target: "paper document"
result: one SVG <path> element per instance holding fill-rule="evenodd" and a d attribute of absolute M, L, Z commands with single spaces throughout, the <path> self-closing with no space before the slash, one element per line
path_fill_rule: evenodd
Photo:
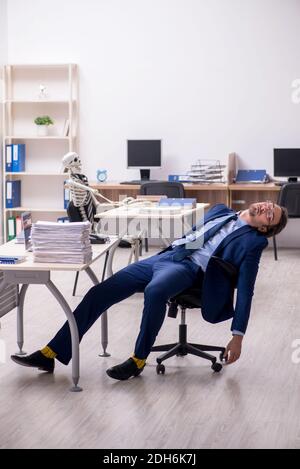
<path fill-rule="evenodd" d="M 32 231 L 32 238 L 34 262 L 55 263 L 67 263 L 84 264 L 92 261 L 92 250 L 89 237 L 91 224 L 88 222 L 61 223 L 55 222 L 38 222 L 33 224 Z"/>

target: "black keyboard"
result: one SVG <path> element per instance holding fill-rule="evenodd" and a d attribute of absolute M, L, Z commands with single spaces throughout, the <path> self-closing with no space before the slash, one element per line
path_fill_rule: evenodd
<path fill-rule="evenodd" d="M 120 182 L 120 184 L 133 185 L 139 185 L 150 182 L 158 182 L 154 180 L 145 180 L 147 181 L 141 180 L 133 180 L 131 181 L 124 181 Z"/>

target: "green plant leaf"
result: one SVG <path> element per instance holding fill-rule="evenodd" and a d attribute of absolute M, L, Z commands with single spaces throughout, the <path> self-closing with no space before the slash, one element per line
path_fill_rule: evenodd
<path fill-rule="evenodd" d="M 53 120 L 48 116 L 38 116 L 34 121 L 36 125 L 48 125 L 46 126 L 52 125 L 54 124 Z"/>

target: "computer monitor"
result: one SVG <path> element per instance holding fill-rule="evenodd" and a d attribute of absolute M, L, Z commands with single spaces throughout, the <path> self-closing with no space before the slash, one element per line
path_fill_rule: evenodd
<path fill-rule="evenodd" d="M 279 148 L 281 149 L 274 149 L 274 177 L 288 177 L 288 182 L 297 182 L 297 179 L 300 175 L 300 149 L 285 149 Z"/>
<path fill-rule="evenodd" d="M 155 167 L 161 167 L 161 140 L 127 140 L 127 168 L 140 168 L 141 180 L 146 181 L 150 179 L 150 168 Z"/>

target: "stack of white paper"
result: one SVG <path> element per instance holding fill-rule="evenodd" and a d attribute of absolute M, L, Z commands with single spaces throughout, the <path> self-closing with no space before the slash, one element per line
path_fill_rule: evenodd
<path fill-rule="evenodd" d="M 55 263 L 74 263 L 78 264 L 91 262 L 92 258 L 92 250 L 89 237 L 90 229 L 90 222 L 61 223 L 49 222 L 41 222 L 33 223 L 31 237 L 32 241 L 34 262 Z"/>

